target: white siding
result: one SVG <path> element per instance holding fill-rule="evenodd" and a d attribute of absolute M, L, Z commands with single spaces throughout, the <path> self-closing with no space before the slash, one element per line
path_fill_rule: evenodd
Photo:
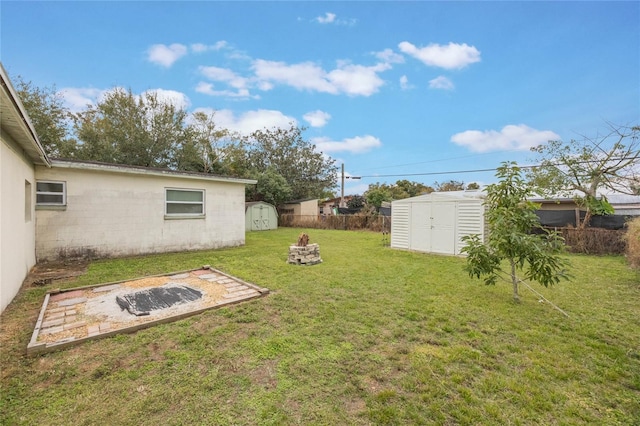
<path fill-rule="evenodd" d="M 462 249 L 465 245 L 462 241 L 462 237 L 478 234 L 483 242 L 485 233 L 484 224 L 484 208 L 482 204 L 482 200 L 466 200 L 459 202 L 458 206 L 457 225 L 458 223 L 457 236 L 457 241 L 456 254 L 460 254 Z"/>
<path fill-rule="evenodd" d="M 123 173 L 69 168 L 57 168 L 49 169 L 41 167 L 36 168 L 37 180 L 53 180 L 66 182 L 67 204 L 66 209 L 48 209 L 39 207 L 36 211 L 36 252 L 38 261 L 75 256 L 109 257 L 162 252 L 218 248 L 243 245 L 245 241 L 244 184 L 231 182 L 218 182 L 205 179 L 186 179 L 181 177 Z M 205 216 L 197 218 L 165 218 L 165 188 L 199 189 L 205 191 Z"/>
<path fill-rule="evenodd" d="M 391 236 L 390 243 L 391 247 L 405 249 L 409 249 L 410 217 L 410 204 L 406 203 L 393 202 L 392 205 L 391 232 Z"/>
<path fill-rule="evenodd" d="M 2 141 L 0 148 L 0 243 L 0 312 L 4 310 L 18 292 L 27 274 L 36 262 L 35 251 L 35 230 L 34 223 L 35 183 L 33 162 L 24 156 L 13 140 L 2 131 Z M 26 193 L 26 182 L 29 182 L 30 194 Z"/>

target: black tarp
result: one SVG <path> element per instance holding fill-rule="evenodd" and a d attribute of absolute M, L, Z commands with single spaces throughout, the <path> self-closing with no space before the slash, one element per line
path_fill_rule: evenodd
<path fill-rule="evenodd" d="M 153 288 L 123 295 L 116 297 L 116 301 L 122 310 L 126 310 L 130 313 L 137 316 L 148 315 L 150 311 L 155 310 L 163 309 L 177 305 L 183 304 L 197 300 L 202 297 L 202 292 L 187 286 L 179 285 L 165 285 L 165 286 Z"/>
<path fill-rule="evenodd" d="M 537 210 L 536 213 L 540 220 L 540 224 L 545 227 L 563 227 L 570 226 L 577 227 L 575 210 Z M 613 215 L 609 215 L 605 216 L 592 216 L 589 226 L 593 228 L 599 228 L 615 230 L 622 229 L 624 228 L 626 221 L 630 220 L 633 216 Z M 581 220 L 584 219 L 585 212 L 581 211 L 580 216 Z"/>

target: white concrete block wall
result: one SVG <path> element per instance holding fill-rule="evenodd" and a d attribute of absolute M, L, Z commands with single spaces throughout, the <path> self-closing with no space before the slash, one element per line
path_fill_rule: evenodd
<path fill-rule="evenodd" d="M 36 262 L 35 251 L 35 175 L 33 163 L 22 154 L 16 144 L 10 140 L 8 135 L 3 133 L 0 148 L 0 229 L 1 240 L 0 245 L 0 312 L 4 310 L 18 292 L 27 274 Z M 25 192 L 25 181 L 30 183 L 30 195 Z"/>
<path fill-rule="evenodd" d="M 63 257 L 84 255 L 107 257 L 177 251 L 216 248 L 241 245 L 245 243 L 244 184 L 142 174 L 130 174 L 67 168 L 57 168 L 37 168 L 35 177 L 39 180 L 66 181 L 67 205 L 65 210 L 39 208 L 36 212 L 36 253 L 38 261 L 50 260 Z M 201 189 L 205 191 L 205 218 L 165 219 L 165 188 Z"/>

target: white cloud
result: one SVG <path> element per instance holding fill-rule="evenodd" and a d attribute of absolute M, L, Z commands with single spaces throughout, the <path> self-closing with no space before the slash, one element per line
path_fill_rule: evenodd
<path fill-rule="evenodd" d="M 336 19 L 336 14 L 327 12 L 324 16 L 319 16 L 315 18 L 316 21 L 321 24 L 327 24 L 334 23 Z"/>
<path fill-rule="evenodd" d="M 291 123 L 297 125 L 295 118 L 288 116 L 277 110 L 258 110 L 246 111 L 238 116 L 232 111 L 227 109 L 219 110 L 213 110 L 209 108 L 197 108 L 195 112 L 201 111 L 208 114 L 215 111 L 215 121 L 217 126 L 246 135 L 258 130 L 275 127 L 289 128 Z"/>
<path fill-rule="evenodd" d="M 216 90 L 214 85 L 210 83 L 204 82 L 199 82 L 195 88 L 196 92 L 204 94 L 211 96 L 223 97 L 236 98 L 248 98 L 259 99 L 260 97 L 251 95 L 248 89 L 238 89 L 237 91 L 227 90 Z"/>
<path fill-rule="evenodd" d="M 461 69 L 472 63 L 479 62 L 481 54 L 479 50 L 474 47 L 466 44 L 458 44 L 450 42 L 448 45 L 430 44 L 425 47 L 419 48 L 406 41 L 402 41 L 398 46 L 401 51 L 421 61 L 428 66 L 433 66 L 448 69 Z"/>
<path fill-rule="evenodd" d="M 549 130 L 542 131 L 534 129 L 523 124 L 517 125 L 508 125 L 504 127 L 500 131 L 492 130 L 484 131 L 470 130 L 455 134 L 451 137 L 451 141 L 456 144 L 466 147 L 471 151 L 480 153 L 483 152 L 509 150 L 528 150 L 532 147 L 548 142 L 550 140 L 557 140 L 561 139 L 559 135 Z"/>
<path fill-rule="evenodd" d="M 181 92 L 171 90 L 159 89 L 153 89 L 145 91 L 141 95 L 148 93 L 152 93 L 156 94 L 158 100 L 166 104 L 171 104 L 177 108 L 182 109 L 188 108 L 191 104 L 190 100 L 187 95 Z"/>
<path fill-rule="evenodd" d="M 330 114 L 320 110 L 310 112 L 306 113 L 303 117 L 305 121 L 306 121 L 313 127 L 322 127 L 326 125 L 331 116 Z"/>
<path fill-rule="evenodd" d="M 429 81 L 429 87 L 433 89 L 454 90 L 455 86 L 452 81 L 448 78 L 444 76 L 439 76 Z"/>
<path fill-rule="evenodd" d="M 377 74 L 391 67 L 387 64 L 379 64 L 372 66 L 353 65 L 346 62 L 339 62 L 337 68 L 328 72 L 312 62 L 307 62 L 289 65 L 283 62 L 269 61 L 260 59 L 253 62 L 253 69 L 261 87 L 268 87 L 272 83 L 278 83 L 288 85 L 299 90 L 307 90 L 333 94 L 344 93 L 351 96 L 369 96 L 377 92 L 384 82 Z"/>
<path fill-rule="evenodd" d="M 128 93 L 128 90 L 122 87 L 113 87 L 109 89 L 81 88 L 63 88 L 57 92 L 63 97 L 65 106 L 73 113 L 81 112 L 86 110 L 88 105 L 95 105 L 104 100 L 106 96 L 116 92 Z M 187 109 L 191 104 L 189 97 L 183 93 L 177 91 L 158 88 L 145 91 L 138 95 L 134 94 L 135 99 L 139 99 L 142 96 L 148 93 L 155 93 L 159 101 L 165 103 L 169 103 L 180 109 Z"/>
<path fill-rule="evenodd" d="M 324 15 L 318 16 L 311 21 L 316 22 L 320 24 L 330 24 L 339 25 L 352 26 L 357 23 L 357 19 L 353 18 L 338 18 L 336 14 L 327 11 Z"/>
<path fill-rule="evenodd" d="M 173 65 L 173 63 L 183 56 L 187 54 L 187 47 L 184 45 L 175 43 L 168 46 L 163 44 L 155 44 L 150 47 L 147 52 L 149 61 L 167 68 Z"/>
<path fill-rule="evenodd" d="M 289 65 L 283 62 L 270 61 L 259 59 L 254 61 L 253 66 L 256 76 L 261 82 L 276 82 L 286 84 L 300 90 L 310 90 L 335 94 L 337 93 L 337 89 L 326 80 L 326 72 L 320 67 L 311 62 L 306 62 L 297 64 Z"/>
<path fill-rule="evenodd" d="M 216 81 L 224 82 L 236 89 L 243 89 L 247 88 L 248 83 L 247 79 L 238 75 L 233 71 L 229 69 L 210 66 L 209 67 L 201 66 L 199 70 L 201 74 L 211 80 Z"/>
<path fill-rule="evenodd" d="M 329 72 L 327 77 L 331 82 L 340 92 L 345 93 L 350 96 L 369 96 L 377 92 L 384 82 L 376 73 L 389 69 L 391 65 L 381 64 L 369 67 L 360 65 L 342 64 L 336 69 Z"/>
<path fill-rule="evenodd" d="M 226 47 L 227 47 L 228 43 L 225 40 L 219 41 L 212 45 L 208 45 L 201 43 L 195 43 L 190 46 L 191 50 L 196 53 L 203 53 L 209 51 L 218 51 Z"/>
<path fill-rule="evenodd" d="M 80 112 L 86 110 L 88 105 L 95 105 L 108 92 L 104 89 L 88 88 L 63 88 L 58 91 L 58 94 L 63 97 L 64 106 L 74 113 Z"/>
<path fill-rule="evenodd" d="M 355 154 L 364 153 L 378 147 L 382 146 L 382 142 L 376 137 L 369 135 L 359 136 L 351 138 L 346 138 L 341 141 L 334 141 L 326 137 L 314 138 L 310 141 L 316 145 L 317 150 L 325 153 L 334 152 L 340 152 L 347 151 Z"/>
<path fill-rule="evenodd" d="M 399 80 L 401 89 L 404 90 L 408 90 L 414 87 L 413 85 L 409 84 L 408 78 L 406 75 L 402 75 Z"/>
<path fill-rule="evenodd" d="M 200 82 L 196 88 L 197 92 L 212 96 L 216 96 L 240 98 L 248 98 L 252 97 L 249 90 L 249 80 L 243 77 L 238 75 L 233 71 L 229 69 L 211 66 L 207 67 L 201 66 L 199 70 L 201 74 L 210 80 L 223 83 L 236 90 L 216 90 L 213 84 L 204 82 Z M 258 98 L 257 96 L 253 96 L 253 98 Z"/>
<path fill-rule="evenodd" d="M 405 60 L 403 55 L 399 54 L 388 48 L 379 52 L 375 52 L 374 55 L 380 60 L 386 63 L 404 63 Z"/>

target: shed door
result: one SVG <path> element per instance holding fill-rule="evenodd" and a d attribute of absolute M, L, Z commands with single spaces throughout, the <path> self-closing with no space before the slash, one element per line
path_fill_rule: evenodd
<path fill-rule="evenodd" d="M 435 253 L 451 254 L 455 254 L 455 246 L 456 238 L 455 234 L 456 212 L 456 203 L 451 202 L 447 203 L 440 203 L 434 202 L 431 207 L 431 251 Z"/>
<path fill-rule="evenodd" d="M 270 212 L 270 208 L 266 207 L 264 207 L 261 211 L 261 226 L 262 226 L 261 230 L 267 230 L 271 229 L 270 222 L 270 216 L 271 218 Z"/>
<path fill-rule="evenodd" d="M 252 213 L 251 217 L 252 221 L 252 231 L 258 231 L 268 229 L 268 221 L 269 223 L 268 215 L 266 211 L 263 212 L 264 206 L 260 205 L 253 205 L 252 208 Z M 264 222 L 266 219 L 267 227 L 265 227 Z"/>
<path fill-rule="evenodd" d="M 430 251 L 431 245 L 431 222 L 430 218 L 431 214 L 431 203 L 427 202 L 421 203 L 411 203 L 411 227 L 409 248 L 413 250 L 426 252 Z"/>

